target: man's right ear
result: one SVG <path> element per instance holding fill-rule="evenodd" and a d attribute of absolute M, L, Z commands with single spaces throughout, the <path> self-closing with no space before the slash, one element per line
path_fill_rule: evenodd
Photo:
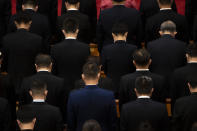
<path fill-rule="evenodd" d="M 30 89 L 29 92 L 30 96 L 32 96 L 32 91 Z"/>
<path fill-rule="evenodd" d="M 20 121 L 20 120 L 17 119 L 17 122 L 20 129 L 22 125 L 22 123 Z"/>

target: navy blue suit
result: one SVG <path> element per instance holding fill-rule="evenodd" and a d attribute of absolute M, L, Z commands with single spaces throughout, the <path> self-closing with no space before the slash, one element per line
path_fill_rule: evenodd
<path fill-rule="evenodd" d="M 95 85 L 91 85 L 93 86 L 86 86 L 85 88 L 71 92 L 69 97 L 68 104 L 68 115 L 67 113 L 68 119 L 68 130 L 71 131 L 81 131 L 83 126 L 84 122 L 88 120 L 93 119 L 98 121 L 102 128 L 102 131 L 115 131 L 117 117 L 116 110 L 115 100 L 113 94 L 113 92 L 102 89 Z"/>

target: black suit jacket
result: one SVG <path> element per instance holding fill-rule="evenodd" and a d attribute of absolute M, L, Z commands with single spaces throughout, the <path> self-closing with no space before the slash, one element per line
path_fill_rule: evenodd
<path fill-rule="evenodd" d="M 176 38 L 185 42 L 188 42 L 189 38 L 188 29 L 188 25 L 185 16 L 180 15 L 173 11 L 169 9 L 165 10 L 162 10 L 158 13 L 154 15 L 147 20 L 145 32 L 146 34 L 146 38 L 145 38 L 147 42 L 154 40 L 160 37 L 159 31 L 160 29 L 160 25 L 165 21 L 169 20 L 173 21 L 176 25 L 177 33 Z"/>
<path fill-rule="evenodd" d="M 152 16 L 159 12 L 160 9 L 158 4 L 157 0 L 141 0 L 140 6 L 140 10 L 142 17 L 144 25 L 145 24 L 147 19 Z M 173 1 L 175 0 L 173 0 L 172 7 L 173 11 L 177 12 L 175 11 L 177 11 L 176 7 L 176 3 Z"/>
<path fill-rule="evenodd" d="M 157 101 L 164 102 L 165 102 L 165 90 L 166 92 L 164 85 L 164 78 L 162 76 L 152 73 L 149 71 L 136 71 L 136 72 L 122 76 L 120 83 L 120 93 L 119 91 L 120 98 L 120 107 L 122 107 L 122 105 L 128 102 L 136 100 L 136 95 L 134 90 L 135 86 L 135 81 L 137 77 L 144 76 L 148 76 L 152 78 L 154 87 L 154 91 L 152 95 L 152 99 Z"/>
<path fill-rule="evenodd" d="M 160 38 L 156 40 L 149 43 L 147 48 L 151 55 L 152 59 L 152 63 L 150 67 L 151 71 L 154 73 L 156 73 L 165 77 L 165 83 L 168 91 L 169 91 L 170 81 L 172 74 L 175 69 L 185 65 L 186 62 L 185 55 L 186 44 L 184 42 L 177 40 L 169 35 L 165 35 Z"/>
<path fill-rule="evenodd" d="M 27 107 L 32 109 L 35 114 L 36 118 L 36 122 L 34 127 L 34 131 L 63 131 L 63 126 L 62 117 L 60 112 L 58 108 L 47 104 L 48 103 L 40 102 L 33 102 L 32 104 L 26 105 Z"/>
<path fill-rule="evenodd" d="M 32 19 L 32 23 L 30 28 L 30 32 L 33 33 L 34 33 L 42 37 L 47 47 L 48 50 L 49 48 L 49 46 L 47 42 L 49 41 L 50 33 L 49 23 L 47 17 L 38 13 L 37 13 L 34 11 L 30 9 L 26 9 L 28 10 L 23 11 L 31 15 Z M 15 32 L 17 30 L 16 26 L 14 22 L 15 19 L 17 14 L 13 16 L 10 19 L 10 21 L 8 27 L 8 33 Z"/>
<path fill-rule="evenodd" d="M 169 127 L 168 112 L 167 114 L 166 106 L 163 104 L 153 101 L 150 99 L 144 98 L 140 98 L 142 99 L 137 99 L 137 100 L 124 105 L 123 106 L 121 114 L 120 123 L 120 127 L 121 131 L 138 131 L 138 129 L 140 125 L 143 122 L 149 122 L 156 131 L 168 131 Z"/>
<path fill-rule="evenodd" d="M 1 39 L 4 34 L 5 36 L 6 31 L 7 23 L 11 14 L 11 8 L 10 1 L 8 0 L 1 0 L 0 3 L 0 19 L 1 17 L 0 22 L 0 41 L 1 43 Z"/>
<path fill-rule="evenodd" d="M 195 76 L 196 73 L 197 75 L 197 64 L 195 63 L 188 63 L 186 66 L 176 69 L 173 74 L 172 83 L 172 98 L 174 98 L 174 100 L 175 100 L 181 97 L 190 95 L 190 93 L 187 83 L 187 77 L 191 75 L 194 76 Z"/>
<path fill-rule="evenodd" d="M 79 29 L 78 40 L 88 44 L 90 43 L 92 39 L 91 35 L 92 35 L 91 31 L 91 27 L 90 23 L 89 18 L 88 16 L 82 13 L 81 13 L 77 10 L 69 10 L 71 11 L 67 11 L 67 13 L 63 15 L 58 18 L 58 23 L 59 31 L 63 38 L 64 40 L 64 37 L 61 30 L 62 30 L 64 20 L 67 18 L 74 18 L 78 21 L 79 25 Z"/>
<path fill-rule="evenodd" d="M 51 55 L 54 61 L 54 73 L 58 75 L 57 76 L 64 78 L 69 81 L 69 83 L 72 87 L 70 88 L 74 88 L 74 85 L 75 81 L 81 79 L 82 67 L 85 64 L 86 60 L 90 54 L 90 49 L 88 45 L 80 42 L 76 40 L 70 39 L 65 39 L 65 40 L 58 44 L 52 47 L 51 51 Z"/>
<path fill-rule="evenodd" d="M 103 46 L 104 46 L 110 43 L 113 43 L 112 32 L 112 28 L 114 23 L 118 22 L 122 22 L 128 25 L 128 35 L 127 39 L 128 43 L 134 43 L 139 46 L 140 46 L 141 39 L 143 34 L 142 33 L 142 26 L 140 14 L 136 9 L 130 8 L 126 8 L 125 6 L 121 5 L 117 5 L 110 9 L 103 10 L 100 15 L 99 20 L 97 26 L 97 39 L 99 47 L 99 50 L 101 50 Z"/>
<path fill-rule="evenodd" d="M 197 115 L 196 109 L 197 111 L 197 93 L 193 93 L 191 96 L 183 97 L 177 100 L 175 104 L 173 118 L 173 131 L 191 131 L 191 128 L 195 121 L 196 123 L 197 119 L 196 117 Z"/>
<path fill-rule="evenodd" d="M 10 129 L 11 125 L 11 117 L 9 108 L 8 101 L 6 99 L 2 98 L 0 98 L 0 104 L 1 102 L 0 109 L 0 130 L 3 131 L 10 131 L 11 127 Z"/>
<path fill-rule="evenodd" d="M 2 51 L 3 49 L 4 58 L 3 65 L 7 66 L 6 67 L 6 71 L 8 72 L 14 83 L 15 87 L 16 90 L 20 88 L 20 85 L 22 78 L 33 74 L 35 72 L 34 61 L 35 58 L 37 54 L 42 53 L 43 51 L 44 45 L 43 47 L 42 39 L 40 36 L 30 33 L 27 31 L 23 29 L 18 29 L 17 32 L 6 35 L 3 39 L 2 46 L 3 46 Z"/>
<path fill-rule="evenodd" d="M 133 53 L 137 48 L 136 46 L 129 44 L 123 41 L 118 41 L 114 43 L 103 48 L 102 53 L 102 62 L 103 68 L 107 76 L 112 79 L 113 82 L 115 86 L 113 90 L 113 91 L 117 93 L 119 88 L 119 85 L 120 77 L 123 75 L 133 72 L 135 68 L 134 67 L 132 63 L 132 57 Z"/>

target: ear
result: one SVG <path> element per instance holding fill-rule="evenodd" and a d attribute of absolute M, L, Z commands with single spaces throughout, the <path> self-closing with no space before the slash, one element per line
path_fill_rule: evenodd
<path fill-rule="evenodd" d="M 178 34 L 176 33 L 178 32 L 174 32 L 174 35 Z"/>
<path fill-rule="evenodd" d="M 38 5 L 35 7 L 35 11 L 37 12 L 39 8 Z"/>
<path fill-rule="evenodd" d="M 65 36 L 66 33 L 65 30 L 62 30 L 62 32 Z"/>
<path fill-rule="evenodd" d="M 133 59 L 133 65 L 136 66 L 136 63 Z"/>
<path fill-rule="evenodd" d="M 20 120 L 17 119 L 18 126 L 21 128 L 22 124 L 20 121 Z"/>
<path fill-rule="evenodd" d="M 137 94 L 137 90 L 138 89 L 134 88 L 135 93 Z"/>
<path fill-rule="evenodd" d="M 25 6 L 23 4 L 22 6 L 22 10 L 24 11 L 25 10 Z"/>
<path fill-rule="evenodd" d="M 151 89 L 151 95 L 154 91 L 154 88 Z"/>
<path fill-rule="evenodd" d="M 31 97 L 32 95 L 32 91 L 30 89 L 29 93 Z"/>
<path fill-rule="evenodd" d="M 162 30 L 161 32 L 160 30 L 159 33 L 162 37 L 163 33 Z"/>
<path fill-rule="evenodd" d="M 116 36 L 113 32 L 112 35 L 113 38 Z"/>
<path fill-rule="evenodd" d="M 34 118 L 32 122 L 33 122 L 34 126 L 36 122 L 36 118 Z"/>
<path fill-rule="evenodd" d="M 79 10 L 80 6 L 80 2 L 77 3 L 77 7 Z"/>
<path fill-rule="evenodd" d="M 77 35 L 79 33 L 79 29 L 77 29 L 76 31 Z"/>
<path fill-rule="evenodd" d="M 101 74 L 102 73 L 98 73 L 97 77 L 100 78 Z"/>
<path fill-rule="evenodd" d="M 149 60 L 149 66 L 152 62 L 152 59 Z"/>
<path fill-rule="evenodd" d="M 30 27 L 32 23 L 32 22 L 31 20 L 29 23 Z"/>
<path fill-rule="evenodd" d="M 17 27 L 18 25 L 18 24 L 15 20 L 14 22 Z"/>
<path fill-rule="evenodd" d="M 85 79 L 85 77 L 83 73 L 81 76 L 84 81 Z"/>
<path fill-rule="evenodd" d="M 48 93 L 48 90 L 45 90 L 44 94 L 45 94 L 46 97 Z"/>
<path fill-rule="evenodd" d="M 124 35 L 126 38 L 128 36 L 128 32 L 127 31 Z"/>

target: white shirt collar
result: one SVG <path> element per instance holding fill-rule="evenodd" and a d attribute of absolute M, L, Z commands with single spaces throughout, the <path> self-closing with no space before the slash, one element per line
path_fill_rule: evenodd
<path fill-rule="evenodd" d="M 165 10 L 172 10 L 172 8 L 161 8 L 160 11 Z"/>
<path fill-rule="evenodd" d="M 187 62 L 190 63 L 197 63 L 197 61 L 189 61 L 191 62 Z"/>
<path fill-rule="evenodd" d="M 149 71 L 149 69 L 136 69 L 136 71 Z"/>
<path fill-rule="evenodd" d="M 71 39 L 75 40 L 77 38 L 73 37 L 67 37 L 64 39 Z"/>
<path fill-rule="evenodd" d="M 75 8 L 71 8 L 67 10 L 70 11 L 74 11 L 79 10 Z"/>
<path fill-rule="evenodd" d="M 45 69 L 41 69 L 36 72 L 39 72 L 44 71 L 49 72 L 49 70 Z"/>
<path fill-rule="evenodd" d="M 137 98 L 142 99 L 148 99 L 146 98 L 150 99 L 150 96 L 140 96 Z"/>
<path fill-rule="evenodd" d="M 43 99 L 34 99 L 33 102 L 38 102 L 41 103 L 46 101 Z"/>

